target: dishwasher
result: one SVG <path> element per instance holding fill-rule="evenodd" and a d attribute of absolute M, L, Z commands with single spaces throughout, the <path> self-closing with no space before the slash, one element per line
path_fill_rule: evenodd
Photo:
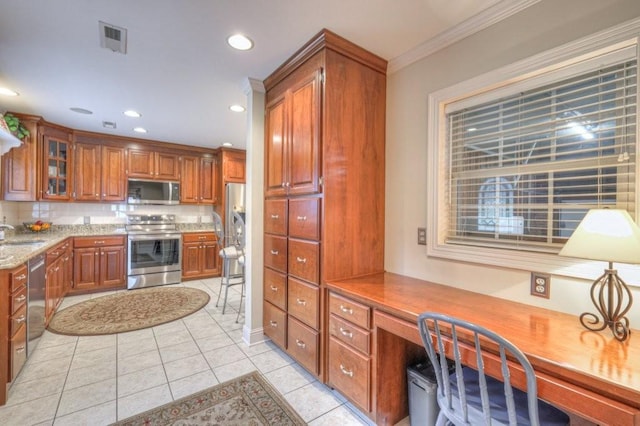
<path fill-rule="evenodd" d="M 32 257 L 28 262 L 28 292 L 27 313 L 27 358 L 31 355 L 44 331 L 45 327 L 45 253 Z"/>

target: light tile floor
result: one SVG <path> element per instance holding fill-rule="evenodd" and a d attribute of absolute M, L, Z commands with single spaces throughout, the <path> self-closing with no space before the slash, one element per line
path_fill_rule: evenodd
<path fill-rule="evenodd" d="M 64 336 L 46 332 L 10 389 L 7 405 L 0 407 L 0 425 L 32 425 L 107 425 L 257 369 L 272 384 L 310 425 L 367 425 L 372 424 L 341 396 L 318 381 L 278 348 L 269 341 L 249 346 L 242 341 L 243 310 L 239 322 L 235 323 L 239 299 L 239 289 L 231 288 L 226 313 L 215 306 L 220 284 L 219 278 L 184 282 L 179 285 L 198 288 L 210 294 L 211 300 L 205 308 L 185 318 L 151 328 L 113 335 L 84 337 Z M 100 294 L 66 297 L 60 309 L 90 298 L 106 295 Z"/>

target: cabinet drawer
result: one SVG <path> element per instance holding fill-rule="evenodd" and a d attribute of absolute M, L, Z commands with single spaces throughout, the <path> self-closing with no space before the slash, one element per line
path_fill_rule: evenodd
<path fill-rule="evenodd" d="M 310 198 L 308 199 L 293 199 L 289 201 L 289 236 L 291 237 L 314 240 L 320 240 L 320 199 L 316 198 Z"/>
<path fill-rule="evenodd" d="M 272 234 L 282 235 L 286 235 L 287 231 L 287 199 L 280 199 L 276 200 L 265 200 L 264 232 Z"/>
<path fill-rule="evenodd" d="M 319 243 L 299 240 L 289 239 L 288 267 L 289 274 L 315 284 L 319 284 Z"/>
<path fill-rule="evenodd" d="M 367 330 L 364 330 L 332 314 L 330 315 L 329 326 L 330 335 L 334 337 L 338 340 L 359 350 L 365 354 L 370 356 L 370 350 L 371 332 Z"/>
<path fill-rule="evenodd" d="M 309 326 L 317 330 L 319 327 L 319 287 L 314 285 L 308 284 L 293 278 L 288 278 L 288 313 Z"/>
<path fill-rule="evenodd" d="M 271 338 L 274 343 L 283 348 L 286 348 L 287 324 L 285 312 L 265 301 L 263 309 L 263 322 L 264 334 Z"/>
<path fill-rule="evenodd" d="M 22 304 L 24 305 L 15 312 L 10 318 L 11 322 L 10 329 L 10 337 L 14 336 L 21 326 L 26 323 L 27 308 L 26 304 Z"/>
<path fill-rule="evenodd" d="M 289 315 L 288 322 L 288 344 L 287 351 L 303 366 L 316 375 L 318 374 L 318 362 L 319 356 L 318 352 L 319 342 L 319 333 L 298 321 Z"/>
<path fill-rule="evenodd" d="M 218 239 L 214 233 L 183 233 L 182 238 L 183 242 L 187 243 L 192 242 L 198 242 L 215 241 Z"/>
<path fill-rule="evenodd" d="M 96 236 L 94 237 L 78 237 L 74 238 L 74 248 L 90 248 L 98 246 L 102 246 L 125 245 L 125 236 Z"/>
<path fill-rule="evenodd" d="M 14 292 L 21 286 L 25 285 L 27 282 L 27 265 L 22 265 L 11 273 L 11 287 L 10 292 Z"/>
<path fill-rule="evenodd" d="M 330 336 L 329 343 L 328 380 L 332 385 L 366 412 L 370 412 L 370 370 L 371 362 L 369 357 L 363 355 L 338 341 L 334 338 Z"/>
<path fill-rule="evenodd" d="M 350 322 L 363 328 L 367 329 L 371 329 L 371 320 L 370 309 L 368 306 L 352 301 L 349 299 L 341 296 L 334 293 L 330 293 L 329 298 L 329 312 Z"/>
<path fill-rule="evenodd" d="M 268 268 L 264 268 L 263 293 L 264 299 L 281 309 L 286 310 L 287 287 L 286 280 L 286 276 L 283 274 Z"/>
<path fill-rule="evenodd" d="M 264 265 L 273 269 L 286 273 L 287 271 L 287 239 L 284 237 L 269 235 L 265 235 L 264 244 Z"/>
<path fill-rule="evenodd" d="M 26 350 L 26 325 L 23 325 L 10 340 L 10 358 L 9 362 L 10 368 L 10 375 L 9 380 L 12 382 L 20 371 L 26 360 L 27 353 Z"/>
<path fill-rule="evenodd" d="M 12 315 L 18 311 L 21 307 L 26 305 L 27 295 L 27 288 L 28 287 L 24 286 L 12 294 L 11 297 L 10 315 Z"/>

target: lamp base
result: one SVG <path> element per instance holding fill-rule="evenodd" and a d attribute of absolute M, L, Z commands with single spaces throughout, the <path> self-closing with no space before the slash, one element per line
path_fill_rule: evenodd
<path fill-rule="evenodd" d="M 617 274 L 617 270 L 613 269 L 613 264 L 609 261 L 609 268 L 592 284 L 590 292 L 592 301 L 602 318 L 602 324 L 599 316 L 593 313 L 585 312 L 580 315 L 580 322 L 586 328 L 592 331 L 601 331 L 608 327 L 610 328 L 615 338 L 620 341 L 626 340 L 630 336 L 629 321 L 625 316 L 631 307 L 633 298 L 631 292 L 626 284 Z"/>

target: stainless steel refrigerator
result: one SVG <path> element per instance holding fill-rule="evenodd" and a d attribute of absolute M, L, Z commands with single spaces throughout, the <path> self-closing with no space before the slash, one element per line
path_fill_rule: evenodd
<path fill-rule="evenodd" d="M 225 239 L 224 246 L 226 247 L 235 244 L 234 238 L 233 219 L 234 212 L 239 214 L 243 221 L 246 223 L 247 218 L 245 204 L 245 191 L 246 185 L 238 183 L 227 183 L 225 186 Z M 236 261 L 231 261 L 230 268 L 231 275 L 241 274 L 241 268 Z"/>

